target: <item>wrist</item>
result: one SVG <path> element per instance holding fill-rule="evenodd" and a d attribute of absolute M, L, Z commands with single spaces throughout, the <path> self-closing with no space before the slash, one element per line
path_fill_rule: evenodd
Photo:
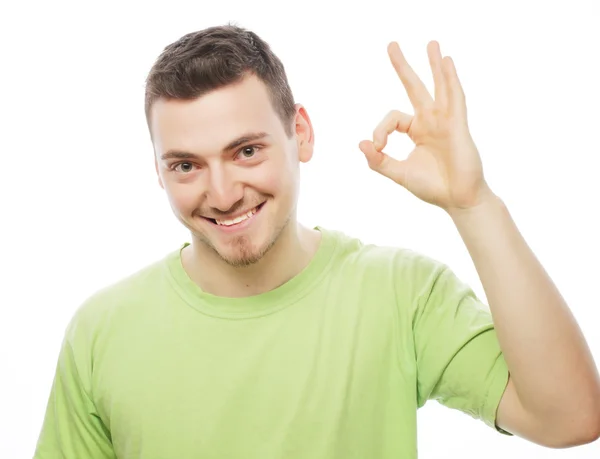
<path fill-rule="evenodd" d="M 478 194 L 478 197 L 473 205 L 466 207 L 448 209 L 447 213 L 456 224 L 467 223 L 473 224 L 482 219 L 487 219 L 498 212 L 503 210 L 505 206 L 504 203 L 499 196 L 494 193 L 486 184 Z"/>

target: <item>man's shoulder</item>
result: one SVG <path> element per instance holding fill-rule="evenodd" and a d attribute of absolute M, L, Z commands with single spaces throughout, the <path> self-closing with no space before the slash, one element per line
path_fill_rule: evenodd
<path fill-rule="evenodd" d="M 393 294 L 395 301 L 409 307 L 414 304 L 414 299 L 427 295 L 440 279 L 445 280 L 452 277 L 449 267 L 443 262 L 424 252 L 398 244 L 397 245 L 381 243 L 358 236 L 352 236 L 345 232 L 333 230 L 338 243 L 336 262 L 332 264 L 332 274 L 343 284 L 344 288 L 372 288 L 380 299 Z M 458 284 L 448 284 L 448 288 L 458 288 Z"/>
<path fill-rule="evenodd" d="M 181 248 L 170 252 L 111 283 L 104 285 L 92 293 L 77 307 L 69 326 L 71 328 L 76 326 L 86 328 L 91 327 L 96 328 L 116 314 L 129 307 L 133 307 L 137 304 L 144 303 L 149 304 L 164 288 L 169 288 L 170 282 L 168 274 L 169 264 Z"/>

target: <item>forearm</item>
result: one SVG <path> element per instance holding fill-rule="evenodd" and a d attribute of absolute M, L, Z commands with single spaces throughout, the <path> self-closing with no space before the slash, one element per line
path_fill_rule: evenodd
<path fill-rule="evenodd" d="M 473 260 L 483 286 L 493 317 L 500 345 L 506 360 L 520 402 L 529 412 L 549 417 L 571 414 L 567 411 L 591 405 L 596 406 L 600 397 L 598 375 L 592 356 L 579 327 L 561 295 L 522 237 L 503 202 L 492 193 L 490 197 L 475 208 L 465 211 L 449 212 Z"/>

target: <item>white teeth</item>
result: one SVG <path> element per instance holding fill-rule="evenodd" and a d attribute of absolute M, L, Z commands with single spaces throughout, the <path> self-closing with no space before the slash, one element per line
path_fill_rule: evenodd
<path fill-rule="evenodd" d="M 230 220 L 223 220 L 215 219 L 215 220 L 218 225 L 229 226 L 240 223 L 241 222 L 249 218 L 255 214 L 258 208 L 254 208 L 245 214 Z"/>

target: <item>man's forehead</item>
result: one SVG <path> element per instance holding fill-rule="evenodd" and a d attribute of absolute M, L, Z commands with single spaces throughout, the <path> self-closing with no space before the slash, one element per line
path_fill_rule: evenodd
<path fill-rule="evenodd" d="M 167 102 L 158 107 L 153 117 L 152 128 L 154 141 L 161 146 L 175 142 L 189 142 L 195 144 L 204 144 L 211 148 L 220 148 L 234 139 L 249 133 L 265 132 L 273 137 L 280 128 L 280 121 L 276 114 L 254 108 L 228 110 L 222 107 L 212 111 L 189 109 L 181 103 L 171 104 Z"/>

